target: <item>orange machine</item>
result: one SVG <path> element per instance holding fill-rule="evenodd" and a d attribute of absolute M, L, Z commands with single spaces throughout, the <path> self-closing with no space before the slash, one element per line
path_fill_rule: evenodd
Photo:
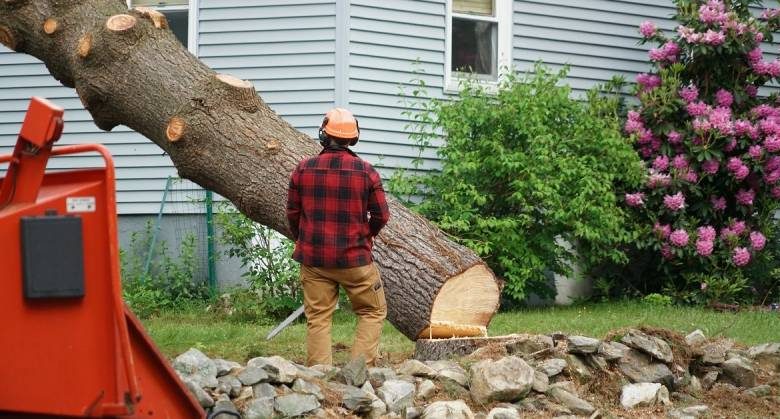
<path fill-rule="evenodd" d="M 203 418 L 205 413 L 154 345 L 133 313 L 125 307 L 121 295 L 115 196 L 115 176 L 112 158 L 105 147 L 95 144 L 52 147 L 61 134 L 63 110 L 45 99 L 32 98 L 13 155 L 0 156 L 0 163 L 9 163 L 0 190 L 0 368 L 0 417 L 70 417 Z M 45 172 L 49 157 L 82 153 L 100 154 L 106 165 L 102 168 Z"/>

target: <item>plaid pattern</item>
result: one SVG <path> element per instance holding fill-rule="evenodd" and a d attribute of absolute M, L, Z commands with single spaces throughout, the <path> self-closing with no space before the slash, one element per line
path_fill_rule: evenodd
<path fill-rule="evenodd" d="M 336 149 L 326 148 L 317 156 L 300 162 L 291 175 L 288 193 L 287 215 L 290 229 L 296 242 L 293 258 L 304 265 L 314 267 L 343 268 L 363 266 L 372 262 L 372 238 L 377 235 L 389 219 L 389 212 L 380 176 L 372 166 L 347 149 Z"/>

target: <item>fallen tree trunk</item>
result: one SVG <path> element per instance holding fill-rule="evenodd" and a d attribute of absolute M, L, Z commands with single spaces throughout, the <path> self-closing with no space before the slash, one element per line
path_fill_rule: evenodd
<path fill-rule="evenodd" d="M 164 16 L 150 9 L 141 8 L 128 11 L 123 0 L 0 0 L 0 41 L 13 50 L 30 54 L 42 60 L 52 75 L 64 85 L 75 88 L 84 106 L 91 114 L 97 126 L 106 131 L 123 124 L 149 138 L 169 154 L 180 175 L 229 199 L 248 217 L 289 236 L 285 215 L 288 176 L 301 159 L 320 152 L 317 143 L 285 122 L 266 105 L 249 82 L 214 72 L 189 53 L 168 30 Z M 375 256 L 384 280 L 389 309 L 388 319 L 408 338 L 468 335 L 481 335 L 498 306 L 499 285 L 493 274 L 473 252 L 449 239 L 426 220 L 391 199 L 391 221 L 376 240 Z"/>

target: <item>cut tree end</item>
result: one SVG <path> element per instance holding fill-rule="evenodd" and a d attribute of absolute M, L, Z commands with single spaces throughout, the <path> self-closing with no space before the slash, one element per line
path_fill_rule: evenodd
<path fill-rule="evenodd" d="M 223 74 L 221 73 L 216 75 L 216 78 L 220 81 L 233 87 L 244 89 L 248 89 L 252 87 L 251 82 L 244 80 L 238 78 L 228 74 Z"/>
<path fill-rule="evenodd" d="M 0 41 L 3 45 L 12 50 L 16 50 L 17 46 L 17 41 L 11 29 L 5 26 L 0 25 Z"/>
<path fill-rule="evenodd" d="M 448 280 L 442 287 L 433 303 L 429 327 L 425 328 L 417 337 L 421 339 L 486 336 L 486 328 L 499 304 L 500 290 L 493 273 L 484 265 L 480 264 L 472 267 Z"/>
<path fill-rule="evenodd" d="M 133 16 L 125 14 L 117 14 L 119 15 L 114 15 L 108 18 L 106 22 L 106 28 L 111 31 L 115 32 L 119 32 L 126 31 L 134 27 L 136 23 L 136 20 Z"/>
<path fill-rule="evenodd" d="M 167 126 L 166 131 L 166 138 L 171 142 L 175 142 L 179 141 L 182 137 L 186 128 L 186 124 L 184 120 L 178 117 L 174 116 L 170 120 Z"/>
<path fill-rule="evenodd" d="M 80 58 L 86 58 L 89 54 L 91 50 L 92 46 L 92 36 L 89 32 L 80 38 L 78 42 L 77 53 Z"/>
<path fill-rule="evenodd" d="M 48 35 L 52 35 L 57 31 L 58 27 L 58 22 L 56 19 L 52 18 L 48 18 L 44 21 L 43 28 L 44 32 Z"/>
<path fill-rule="evenodd" d="M 143 16 L 149 18 L 152 22 L 155 28 L 160 29 L 167 29 L 169 26 L 166 18 L 164 14 L 152 8 L 148 7 L 135 7 L 133 10 L 137 12 Z"/>

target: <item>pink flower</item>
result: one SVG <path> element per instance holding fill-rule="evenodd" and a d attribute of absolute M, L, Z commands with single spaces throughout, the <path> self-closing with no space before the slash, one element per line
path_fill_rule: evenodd
<path fill-rule="evenodd" d="M 720 236 L 722 240 L 730 240 L 735 239 L 738 235 L 732 230 L 729 227 L 725 227 L 721 229 Z"/>
<path fill-rule="evenodd" d="M 763 148 L 759 145 L 753 145 L 749 147 L 748 154 L 754 159 L 759 161 L 763 154 Z"/>
<path fill-rule="evenodd" d="M 776 199 L 780 199 L 780 187 L 775 186 L 775 187 L 772 188 L 770 192 L 771 196 Z"/>
<path fill-rule="evenodd" d="M 686 40 L 687 43 L 692 44 L 699 43 L 702 38 L 702 34 L 694 31 L 696 30 L 687 26 L 679 25 L 676 30 L 680 37 Z"/>
<path fill-rule="evenodd" d="M 677 247 L 684 247 L 688 244 L 689 240 L 689 236 L 687 232 L 683 229 L 679 229 L 672 232 L 669 236 L 669 240 L 671 244 Z"/>
<path fill-rule="evenodd" d="M 644 129 L 644 126 L 642 122 L 637 120 L 627 119 L 625 125 L 624 124 L 624 129 L 627 134 L 630 134 L 639 132 Z"/>
<path fill-rule="evenodd" d="M 709 120 L 698 118 L 696 118 L 693 122 L 692 126 L 695 131 L 700 132 L 705 132 L 709 131 L 712 127 L 712 125 Z"/>
<path fill-rule="evenodd" d="M 661 86 L 662 82 L 661 78 L 657 75 L 653 75 L 645 73 L 637 75 L 636 81 L 640 86 L 642 91 L 648 91 L 660 86 Z"/>
<path fill-rule="evenodd" d="M 678 93 L 681 98 L 685 101 L 690 103 L 697 100 L 699 92 L 695 85 L 692 85 L 681 88 Z"/>
<path fill-rule="evenodd" d="M 699 20 L 703 23 L 707 24 L 716 23 L 722 23 L 727 20 L 727 15 L 725 11 L 725 6 L 722 0 L 710 0 L 705 4 L 699 7 Z"/>
<path fill-rule="evenodd" d="M 681 134 L 675 131 L 671 131 L 667 134 L 668 142 L 671 144 L 678 144 L 681 142 L 682 136 Z"/>
<path fill-rule="evenodd" d="M 780 151 L 780 137 L 779 137 L 775 135 L 770 135 L 765 138 L 764 142 L 764 146 L 768 152 L 772 152 L 772 153 Z"/>
<path fill-rule="evenodd" d="M 780 16 L 780 9 L 765 9 L 762 13 L 761 18 L 766 20 L 776 18 L 774 17 Z"/>
<path fill-rule="evenodd" d="M 686 172 L 685 173 L 683 177 L 687 182 L 692 183 L 696 183 L 698 180 L 698 176 L 696 172 L 690 170 Z"/>
<path fill-rule="evenodd" d="M 744 165 L 742 161 L 742 160 L 737 157 L 732 157 L 728 159 L 727 166 L 726 166 L 728 170 L 732 172 L 736 172 L 740 167 Z"/>
<path fill-rule="evenodd" d="M 751 64 L 760 62 L 763 58 L 763 53 L 761 47 L 757 47 L 752 50 L 748 52 L 747 57 L 748 60 Z"/>
<path fill-rule="evenodd" d="M 641 192 L 630 194 L 625 194 L 625 199 L 628 206 L 633 207 L 640 207 L 644 205 L 643 199 L 645 194 Z"/>
<path fill-rule="evenodd" d="M 764 38 L 765 38 L 763 33 L 759 32 L 756 32 L 754 35 L 754 40 L 756 43 L 760 43 L 763 42 Z"/>
<path fill-rule="evenodd" d="M 713 127 L 717 129 L 722 133 L 726 135 L 732 135 L 734 132 L 734 128 L 733 123 L 731 120 L 731 112 L 730 108 L 724 107 L 718 107 L 710 113 L 709 117 L 709 121 Z"/>
<path fill-rule="evenodd" d="M 698 235 L 698 239 L 702 241 L 714 241 L 716 237 L 716 232 L 714 227 L 708 225 L 706 226 L 699 227 L 697 231 Z"/>
<path fill-rule="evenodd" d="M 758 92 L 758 88 L 756 86 L 752 85 L 747 85 L 744 90 L 749 97 L 756 97 Z"/>
<path fill-rule="evenodd" d="M 741 220 L 737 220 L 739 221 L 734 221 L 730 226 L 729 228 L 738 236 L 743 234 L 746 230 L 746 223 Z"/>
<path fill-rule="evenodd" d="M 743 165 L 738 169 L 737 170 L 734 174 L 735 179 L 740 180 L 740 181 L 745 179 L 746 178 L 747 178 L 750 173 L 749 169 L 747 166 Z"/>
<path fill-rule="evenodd" d="M 752 206 L 755 196 L 755 191 L 751 189 L 741 189 L 735 194 L 736 202 L 739 204 L 745 206 Z"/>
<path fill-rule="evenodd" d="M 706 116 L 712 111 L 711 107 L 702 101 L 696 102 L 691 102 L 686 105 L 686 109 L 689 114 L 694 117 Z"/>
<path fill-rule="evenodd" d="M 736 147 L 737 146 L 737 142 L 736 139 L 732 138 L 730 138 L 728 143 L 723 147 L 724 151 L 729 152 L 733 151 Z"/>
<path fill-rule="evenodd" d="M 780 180 L 780 170 L 774 170 L 770 172 L 765 172 L 764 177 L 765 182 L 769 184 L 773 184 Z"/>
<path fill-rule="evenodd" d="M 749 236 L 752 248 L 757 251 L 761 251 L 765 247 L 766 243 L 766 238 L 761 232 L 757 231 L 752 231 Z"/>
<path fill-rule="evenodd" d="M 765 171 L 771 171 L 775 170 L 780 169 L 780 156 L 771 156 L 767 161 L 765 165 Z"/>
<path fill-rule="evenodd" d="M 652 37 L 657 31 L 657 27 L 656 26 L 653 22 L 649 21 L 645 21 L 640 24 L 640 33 L 644 36 L 642 37 L 648 38 Z"/>
<path fill-rule="evenodd" d="M 670 211 L 675 212 L 680 210 L 685 207 L 685 198 L 681 191 L 673 195 L 665 195 L 663 199 L 665 205 Z"/>
<path fill-rule="evenodd" d="M 730 107 L 733 102 L 733 95 L 728 91 L 724 89 L 719 89 L 715 95 L 717 104 L 722 107 Z"/>
<path fill-rule="evenodd" d="M 654 159 L 653 164 L 653 168 L 657 170 L 658 172 L 662 172 L 667 170 L 669 166 L 669 160 L 668 156 L 664 155 L 659 155 Z"/>
<path fill-rule="evenodd" d="M 725 34 L 722 30 L 717 32 L 712 30 L 707 30 L 704 34 L 702 38 L 702 42 L 713 46 L 717 46 L 723 44 L 725 40 Z"/>
<path fill-rule="evenodd" d="M 651 61 L 660 62 L 665 60 L 666 58 L 666 54 L 664 50 L 662 49 L 656 48 L 652 48 L 649 52 L 649 58 Z"/>
<path fill-rule="evenodd" d="M 674 256 L 672 252 L 671 247 L 667 244 L 663 244 L 661 248 L 661 254 L 664 259 L 669 260 L 673 258 Z"/>
<path fill-rule="evenodd" d="M 707 257 L 711 255 L 714 247 L 714 242 L 707 240 L 698 240 L 696 243 L 696 250 L 697 254 L 703 257 Z"/>
<path fill-rule="evenodd" d="M 680 154 L 675 156 L 672 161 L 672 165 L 674 168 L 682 170 L 688 168 L 689 164 L 685 155 Z"/>
<path fill-rule="evenodd" d="M 715 211 L 722 211 L 726 209 L 726 200 L 724 197 L 720 197 L 712 196 L 711 199 L 711 203 Z"/>
<path fill-rule="evenodd" d="M 733 252 L 732 259 L 735 265 L 740 267 L 747 265 L 750 261 L 751 257 L 749 252 L 747 248 L 741 247 L 736 247 Z"/>
<path fill-rule="evenodd" d="M 648 181 L 648 188 L 654 189 L 660 187 L 664 187 L 668 186 L 671 182 L 671 177 L 666 174 L 662 174 L 654 172 L 650 174 Z"/>
<path fill-rule="evenodd" d="M 704 172 L 708 174 L 714 174 L 718 172 L 719 165 L 719 161 L 715 159 L 711 159 L 703 162 L 701 167 Z"/>
<path fill-rule="evenodd" d="M 671 226 L 668 224 L 660 224 L 657 222 L 655 222 L 654 229 L 655 234 L 660 237 L 660 238 L 665 239 L 671 234 Z"/>

